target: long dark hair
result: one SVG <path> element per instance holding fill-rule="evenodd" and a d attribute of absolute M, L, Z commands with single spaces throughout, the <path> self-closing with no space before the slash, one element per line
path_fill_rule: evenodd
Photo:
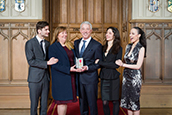
<path fill-rule="evenodd" d="M 110 51 L 114 54 L 117 54 L 121 46 L 120 45 L 120 35 L 118 29 L 114 27 L 108 27 L 106 31 L 107 33 L 108 29 L 112 29 L 113 34 L 114 32 L 114 38 L 116 39 L 113 40 L 112 51 Z M 106 52 L 106 50 L 108 46 L 108 41 L 106 41 L 106 43 L 103 48 L 103 52 Z"/>
<path fill-rule="evenodd" d="M 146 39 L 144 31 L 140 28 L 138 27 L 132 27 L 137 30 L 138 34 L 140 34 L 141 35 L 139 39 L 140 44 L 145 48 L 145 52 L 144 57 L 146 57 L 146 53 L 147 47 Z"/>

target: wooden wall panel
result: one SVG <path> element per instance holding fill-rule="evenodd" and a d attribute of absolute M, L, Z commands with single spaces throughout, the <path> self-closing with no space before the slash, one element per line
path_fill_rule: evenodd
<path fill-rule="evenodd" d="M 103 4 L 102 0 L 93 0 L 95 1 L 94 6 L 94 22 L 92 23 L 102 23 L 102 19 L 104 18 L 102 18 L 103 6 L 102 8 Z"/>
<path fill-rule="evenodd" d="M 30 10 L 30 12 L 32 7 L 30 3 L 31 2 L 27 2 L 29 0 L 26 0 L 26 11 L 27 13 L 21 12 L 15 12 L 23 19 L 16 19 L 16 17 L 15 16 L 7 19 L 2 20 L 1 18 L 0 23 L 0 108 L 1 110 L 5 109 L 8 111 L 11 109 L 15 109 L 19 110 L 21 109 L 25 109 L 29 110 L 30 108 L 29 90 L 28 85 L 27 79 L 28 75 L 28 64 L 26 60 L 25 53 L 25 45 L 26 41 L 32 38 L 36 35 L 36 23 L 41 20 L 45 20 L 49 22 L 52 21 L 52 17 L 50 17 L 51 13 L 50 12 L 50 8 L 53 9 L 50 6 L 50 0 L 39 0 L 35 2 L 33 2 L 34 5 L 41 2 L 42 6 L 40 8 L 39 12 L 42 16 L 41 19 L 39 18 L 34 19 L 35 15 L 32 19 L 30 18 L 29 18 L 30 14 L 27 16 L 22 15 L 23 13 L 25 14 L 30 13 L 28 12 L 27 11 Z M 15 7 L 9 7 L 7 6 L 12 6 L 7 3 L 6 11 L 11 10 Z M 59 16 L 54 18 L 59 22 Z M 57 10 L 55 14 L 59 14 L 59 10 Z M 56 1 L 54 2 L 60 2 L 58 1 L 60 0 Z M 30 19 L 26 19 L 27 17 Z M 2 115 L 3 113 L 0 112 Z"/>
<path fill-rule="evenodd" d="M 78 32 L 71 32 L 69 38 L 69 42 L 70 40 L 73 44 L 74 42 L 74 41 L 82 37 L 82 35 Z"/>
<path fill-rule="evenodd" d="M 125 52 L 125 48 L 127 44 L 128 44 L 130 40 L 129 36 L 130 30 L 130 24 L 128 20 L 131 20 L 131 2 L 132 4 L 131 0 L 122 0 L 122 5 L 123 3 L 122 10 L 122 20 L 121 18 L 122 24 L 121 22 L 122 30 L 120 31 L 121 33 L 121 44 L 123 48 L 123 56 Z M 121 14 L 119 13 L 118 13 L 119 15 Z M 118 15 L 115 16 L 118 17 Z"/>
<path fill-rule="evenodd" d="M 17 85 L 19 86 L 1 86 L 0 89 L 0 102 L 1 102 L 0 107 L 1 111 L 3 109 L 28 109 L 30 106 L 29 90 L 28 86 L 25 87 L 21 86 Z M 4 114 L 7 115 L 13 115 L 11 114 Z M 1 115 L 4 115 L 1 113 L 0 111 Z M 21 114 L 24 115 L 26 114 Z"/>
<path fill-rule="evenodd" d="M 95 0 L 87 0 L 86 6 L 87 5 L 86 9 L 86 13 L 87 17 L 86 15 L 86 20 L 88 20 L 92 23 L 94 23 L 94 15 L 95 17 L 94 13 L 95 15 L 94 8 Z"/>
<path fill-rule="evenodd" d="M 116 23 L 120 23 L 118 21 L 120 20 L 118 20 L 120 15 L 118 15 L 119 11 L 119 3 L 118 2 L 120 1 L 116 0 L 105 0 L 104 3 L 104 23 L 113 23 L 111 24 Z"/>
<path fill-rule="evenodd" d="M 112 23 L 112 0 L 107 0 L 105 1 L 104 2 L 104 23 Z"/>
<path fill-rule="evenodd" d="M 108 15 L 112 15 L 112 18 L 111 21 L 112 19 L 111 23 L 120 23 L 118 21 L 119 15 L 120 17 L 119 13 L 119 9 L 118 0 L 112 0 L 112 5 L 111 14 Z"/>
<path fill-rule="evenodd" d="M 59 14 L 60 18 L 60 23 L 68 23 L 67 20 L 68 17 L 67 14 L 68 13 L 67 10 L 68 7 L 67 0 L 60 0 L 60 5 L 61 3 L 60 8 L 60 16 Z M 56 9 L 56 11 L 57 11 L 57 10 Z"/>
<path fill-rule="evenodd" d="M 30 39 L 34 36 L 36 35 L 35 25 L 36 25 L 35 23 L 21 22 L 6 23 L 4 22 L 5 23 L 0 23 L 0 48 L 3 50 L 0 50 L 0 59 L 3 61 L 0 61 L 0 69 L 3 71 L 0 71 L 0 86 L 1 84 L 12 85 L 10 84 L 19 85 L 17 84 L 27 85 L 28 69 L 28 65 L 25 54 L 25 45 L 26 41 Z"/>
<path fill-rule="evenodd" d="M 171 74 L 172 74 L 171 70 L 172 66 L 172 32 L 171 27 L 172 29 L 172 23 L 171 21 L 163 20 L 156 20 L 158 21 L 152 20 L 133 20 L 131 21 L 132 27 L 137 26 L 141 28 L 142 28 L 146 35 L 147 41 L 147 56 L 144 61 L 143 68 L 143 83 L 146 84 L 167 84 L 172 83 L 172 79 Z"/>
<path fill-rule="evenodd" d="M 171 90 L 172 76 L 171 78 L 172 58 L 172 21 L 162 20 L 163 21 L 157 20 L 131 20 L 132 12 L 132 0 L 43 0 L 43 19 L 50 22 L 51 37 L 54 28 L 60 25 L 66 26 L 68 30 L 68 39 L 72 42 L 82 37 L 79 31 L 79 27 L 81 22 L 87 20 L 91 22 L 93 26 L 93 31 L 91 36 L 96 40 L 103 44 L 105 39 L 104 39 L 106 28 L 110 26 L 113 26 L 118 28 L 121 34 L 123 53 L 123 55 L 125 51 L 125 47 L 129 42 L 129 32 L 132 26 L 138 26 L 142 28 L 146 33 L 148 43 L 148 48 L 147 57 L 144 62 L 143 69 L 143 84 L 141 92 L 141 107 L 171 107 L 171 93 L 169 93 Z M 35 25 L 38 20 L 9 20 L 4 23 L 4 21 L 0 23 L 0 71 L 0 93 L 0 102 L 4 103 L 0 108 L 29 108 L 30 101 L 29 100 L 29 93 L 26 79 L 28 67 L 25 56 L 24 49 L 25 42 L 34 36 L 35 36 Z M 20 32 L 24 32 L 16 35 L 16 33 Z M 161 95 L 165 94 L 165 98 Z M 120 72 L 123 72 L 120 67 Z M 100 89 L 99 92 L 100 95 Z"/>
<path fill-rule="evenodd" d="M 122 3 L 117 0 L 63 0 L 65 1 L 59 0 L 53 0 L 53 2 L 51 2 L 51 7 L 53 7 L 52 14 L 52 21 L 51 26 L 52 24 L 51 30 L 53 30 L 58 26 L 63 26 L 67 27 L 68 31 L 68 39 L 73 42 L 73 36 L 78 36 L 73 34 L 79 34 L 79 32 L 80 24 L 84 21 L 88 21 L 92 23 L 93 27 L 93 34 L 101 35 L 99 42 L 103 43 L 104 39 L 105 32 L 107 27 L 112 26 L 119 28 L 120 26 L 120 22 L 121 14 L 119 17 L 118 12 L 119 14 L 120 10 L 118 6 Z M 51 38 L 52 38 L 53 31 L 51 31 L 50 39 Z"/>
<path fill-rule="evenodd" d="M 85 5 L 84 4 L 84 0 L 77 0 L 76 4 L 77 8 L 76 15 L 77 15 L 77 19 L 75 23 L 78 24 L 76 23 L 81 23 L 84 19 L 85 12 L 84 11 Z"/>
<path fill-rule="evenodd" d="M 164 61 L 165 61 L 164 72 L 165 76 L 164 74 L 164 79 L 168 81 L 170 79 L 172 79 L 172 29 L 171 31 L 167 31 L 169 32 L 165 34 L 166 36 L 164 44 L 165 45 L 165 49 L 164 56 L 165 56 Z"/>
<path fill-rule="evenodd" d="M 6 30 L 1 30 L 0 33 L 0 81 L 6 80 L 7 81 L 8 81 L 9 73 L 9 52 L 8 54 L 9 50 L 8 43 L 9 43 L 9 39 L 5 37 L 9 36 L 8 35 L 8 31 Z"/>
<path fill-rule="evenodd" d="M 98 32 L 91 34 L 92 37 L 99 42 L 103 44 L 105 39 L 105 37 L 102 38 L 103 34 L 104 33 Z"/>
<path fill-rule="evenodd" d="M 146 80 L 149 79 L 155 79 L 153 80 L 158 79 L 156 80 L 160 79 L 161 73 L 161 65 L 160 67 L 161 63 L 161 39 L 156 37 L 154 34 L 152 35 L 148 38 L 147 39 L 147 56 L 145 62 L 145 72 L 144 72 L 145 74 L 144 75 Z M 153 51 L 154 53 L 152 56 Z M 146 31 L 147 33 L 149 32 L 147 31 Z"/>
<path fill-rule="evenodd" d="M 60 17 L 61 19 L 60 15 L 61 16 L 60 11 L 60 7 L 59 3 L 60 5 L 60 0 L 53 0 L 53 2 L 52 0 L 50 4 L 51 6 L 51 10 L 50 8 L 51 15 L 50 19 L 51 17 L 50 22 L 51 24 L 51 20 L 53 23 L 60 23 Z"/>
<path fill-rule="evenodd" d="M 77 14 L 76 13 L 76 3 L 75 5 L 76 0 L 70 0 L 69 3 L 69 23 L 75 23 L 76 22 L 76 18 Z"/>
<path fill-rule="evenodd" d="M 170 85 L 156 85 L 150 84 L 152 85 L 143 85 L 141 91 L 140 101 L 141 105 L 140 104 L 141 108 L 141 112 L 143 108 L 147 108 L 151 109 L 151 112 L 153 108 L 156 108 L 156 110 L 161 109 L 159 108 L 163 109 L 167 108 L 171 109 L 172 105 L 172 94 L 171 89 L 172 91 L 172 86 Z M 145 115 L 166 115 L 169 113 L 165 114 L 166 113 L 161 114 L 156 111 L 156 113 L 155 114 L 151 113 L 153 114 L 142 114 Z"/>
<path fill-rule="evenodd" d="M 19 35 L 13 38 L 12 39 L 12 81 L 15 80 L 15 81 L 18 80 L 22 80 L 26 82 L 28 74 L 28 66 L 25 54 L 25 44 L 27 40 L 27 38 L 25 38 L 21 35 L 19 33 Z M 24 30 L 23 33 L 25 33 L 27 36 L 27 30 Z M 17 33 L 17 31 L 15 30 L 12 32 Z"/>

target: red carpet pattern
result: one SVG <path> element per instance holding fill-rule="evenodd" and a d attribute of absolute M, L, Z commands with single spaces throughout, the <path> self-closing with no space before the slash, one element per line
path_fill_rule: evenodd
<path fill-rule="evenodd" d="M 79 102 L 78 100 L 76 103 L 70 103 L 68 104 L 67 115 L 80 115 Z M 53 101 L 49 106 L 47 111 L 47 115 L 58 115 L 57 112 L 57 103 L 56 105 Z M 103 110 L 102 100 L 100 99 L 97 100 L 98 110 L 98 115 L 104 115 Z M 119 115 L 127 115 L 127 110 L 123 108 L 120 108 L 119 113 Z M 113 104 L 111 103 L 109 103 L 110 108 L 111 112 L 112 112 L 112 110 Z M 111 114 L 112 115 L 112 113 Z"/>

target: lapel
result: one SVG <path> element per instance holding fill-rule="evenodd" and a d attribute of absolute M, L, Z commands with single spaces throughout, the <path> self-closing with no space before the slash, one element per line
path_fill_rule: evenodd
<path fill-rule="evenodd" d="M 74 55 L 74 63 L 76 63 L 75 57 L 76 58 L 75 50 L 73 49 L 71 49 Z"/>
<path fill-rule="evenodd" d="M 103 54 L 104 58 L 106 58 L 107 59 L 111 53 L 112 51 L 112 47 L 111 47 L 107 55 L 105 57 L 105 55 L 104 51 Z"/>
<path fill-rule="evenodd" d="M 75 58 L 76 56 L 74 49 L 71 49 L 74 55 Z"/>
<path fill-rule="evenodd" d="M 45 49 L 49 48 L 48 47 L 48 44 L 46 40 L 45 41 Z M 47 53 L 47 50 L 46 51 Z"/>
<path fill-rule="evenodd" d="M 43 53 L 40 45 L 38 40 L 37 40 L 36 36 L 33 38 L 35 42 L 33 43 L 35 43 L 35 47 L 37 47 L 39 51 L 39 53 L 40 51 L 43 56 Z"/>
<path fill-rule="evenodd" d="M 46 53 L 45 58 L 49 57 L 48 56 L 48 53 L 49 43 L 46 39 L 45 42 L 45 47 Z"/>
<path fill-rule="evenodd" d="M 93 50 L 92 48 L 94 48 L 93 38 L 92 37 L 89 43 L 84 51 L 82 58 L 83 57 L 85 57 L 83 56 L 87 54 L 86 53 Z"/>
<path fill-rule="evenodd" d="M 66 59 L 67 58 L 69 61 L 67 54 L 65 50 L 61 45 L 59 42 L 55 42 L 56 46 L 59 50 L 61 52 L 60 56 L 62 53 Z"/>

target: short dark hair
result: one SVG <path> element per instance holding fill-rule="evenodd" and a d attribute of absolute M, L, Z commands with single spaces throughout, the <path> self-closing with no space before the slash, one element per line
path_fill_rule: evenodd
<path fill-rule="evenodd" d="M 36 31 L 38 34 L 38 29 L 41 29 L 45 27 L 45 26 L 49 26 L 49 23 L 46 21 L 39 21 L 38 23 L 37 21 L 36 27 Z"/>

